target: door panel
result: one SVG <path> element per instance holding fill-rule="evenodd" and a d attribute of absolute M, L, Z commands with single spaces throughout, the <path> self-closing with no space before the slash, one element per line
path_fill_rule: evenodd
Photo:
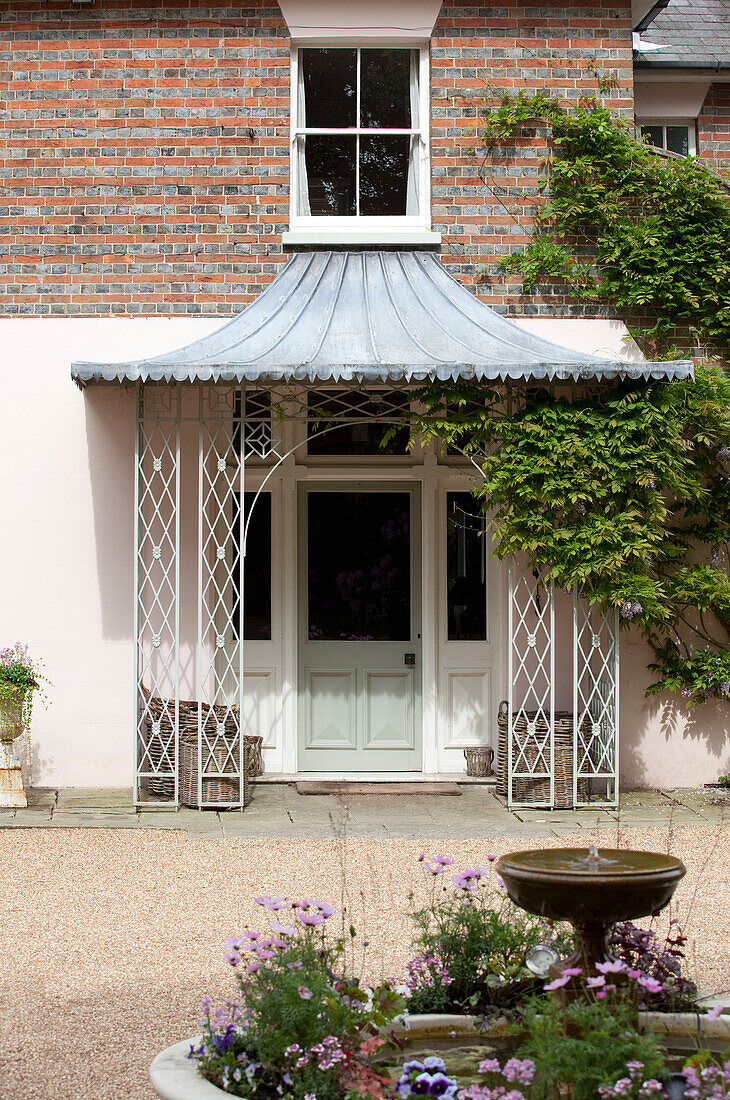
<path fill-rule="evenodd" d="M 404 671 L 386 671 L 364 670 L 364 749 L 369 750 L 396 749 L 405 750 L 412 749 L 414 732 L 413 715 L 414 677 L 411 669 Z"/>
<path fill-rule="evenodd" d="M 419 486 L 374 486 L 368 484 L 338 488 L 333 486 L 301 487 L 299 507 L 299 671 L 300 769 L 307 771 L 416 771 L 421 769 L 420 504 Z"/>
<path fill-rule="evenodd" d="M 317 670 L 307 669 L 307 681 L 306 692 L 309 703 L 309 713 L 307 727 L 307 747 L 318 749 L 355 749 L 356 670 Z"/>

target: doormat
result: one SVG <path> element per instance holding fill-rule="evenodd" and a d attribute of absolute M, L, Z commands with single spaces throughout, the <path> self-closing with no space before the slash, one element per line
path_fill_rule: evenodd
<path fill-rule="evenodd" d="M 301 781 L 296 784 L 297 792 L 302 795 L 341 795 L 345 796 L 362 795 L 435 795 L 460 796 L 462 792 L 460 786 L 454 782 L 359 782 L 327 780 L 319 781 Z"/>

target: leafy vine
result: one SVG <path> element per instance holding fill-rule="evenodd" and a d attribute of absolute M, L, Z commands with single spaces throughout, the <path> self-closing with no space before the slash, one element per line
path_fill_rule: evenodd
<path fill-rule="evenodd" d="M 633 333 L 641 340 L 674 355 L 667 343 L 679 327 L 696 342 L 726 347 L 730 341 L 730 205 L 727 186 L 696 158 L 667 157 L 638 138 L 632 125 L 591 96 L 572 106 L 542 92 L 535 93 L 504 94 L 499 105 L 486 114 L 482 138 L 488 150 L 516 139 L 527 127 L 546 126 L 552 153 L 544 162 L 546 174 L 540 189 L 547 198 L 539 213 L 535 232 L 525 248 L 504 258 L 500 268 L 521 274 L 525 291 L 534 292 L 542 281 L 556 278 L 567 281 L 572 293 L 582 300 L 607 301 L 632 316 L 650 315 L 651 321 Z M 603 78 L 598 85 L 602 92 L 610 82 Z"/>

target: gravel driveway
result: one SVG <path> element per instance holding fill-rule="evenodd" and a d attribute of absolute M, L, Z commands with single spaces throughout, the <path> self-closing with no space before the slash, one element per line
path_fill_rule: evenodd
<path fill-rule="evenodd" d="M 8 1100 L 152 1100 L 146 1069 L 157 1050 L 196 1032 L 197 1006 L 204 992 L 222 998 L 232 991 L 231 974 L 222 961 L 222 940 L 251 922 L 260 925 L 262 913 L 250 900 L 257 892 L 320 896 L 340 906 L 344 896 L 355 924 L 371 941 L 364 972 L 372 978 L 400 973 L 409 954 L 408 893 L 423 889 L 417 856 L 420 850 L 446 853 L 464 866 L 516 848 L 558 846 L 560 840 L 447 841 L 272 839 L 191 840 L 184 833 L 141 830 L 14 830 L 0 831 L 0 844 L 5 870 L 0 888 L 0 1095 Z M 689 867 L 678 895 L 678 914 L 685 914 L 691 941 L 689 970 L 707 993 L 730 987 L 730 882 L 727 834 L 710 827 L 675 827 L 670 847 Z M 622 847 L 667 850 L 667 831 L 636 828 L 621 835 Z"/>

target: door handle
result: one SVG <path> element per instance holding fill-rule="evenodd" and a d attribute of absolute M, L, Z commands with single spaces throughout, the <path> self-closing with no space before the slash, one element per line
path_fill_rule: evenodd
<path fill-rule="evenodd" d="M 409 667 L 415 666 L 416 662 L 416 653 L 405 653 L 404 658 L 404 665 Z"/>

